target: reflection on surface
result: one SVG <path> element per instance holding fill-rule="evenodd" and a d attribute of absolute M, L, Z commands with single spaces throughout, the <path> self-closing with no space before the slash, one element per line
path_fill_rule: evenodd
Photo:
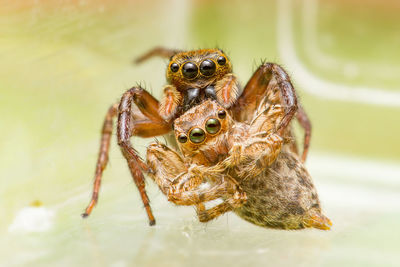
<path fill-rule="evenodd" d="M 317 187 L 325 212 L 335 225 L 330 233 L 316 230 L 284 231 L 259 228 L 242 220 L 231 213 L 208 224 L 199 224 L 191 207 L 176 207 L 169 203 L 152 182 L 148 182 L 149 194 L 157 221 L 156 227 L 149 227 L 142 205 L 123 158 L 113 138 L 109 165 L 105 173 L 99 203 L 90 218 L 82 220 L 80 215 L 89 199 L 99 140 L 99 130 L 107 108 L 121 96 L 124 90 L 140 81 L 159 98 L 164 82 L 165 63 L 155 59 L 139 66 L 131 66 L 132 58 L 157 45 L 187 49 L 220 46 L 230 56 L 240 80 L 245 83 L 261 59 L 282 63 L 289 73 L 298 72 L 294 65 L 283 61 L 277 39 L 278 6 L 275 1 L 257 1 L 245 4 L 241 1 L 191 1 L 176 0 L 149 2 L 143 1 L 96 2 L 74 1 L 9 1 L 0 6 L 1 55 L 0 76 L 1 91 L 0 108 L 2 127 L 0 134 L 0 266 L 7 266 L 189 266 L 298 266 L 397 266 L 400 260 L 398 252 L 400 237 L 396 230 L 400 219 L 400 164 L 400 128 L 397 108 L 340 101 L 312 96 L 305 90 L 307 83 L 297 84 L 298 93 L 313 123 L 311 158 L 307 164 Z M 352 85 L 367 85 L 398 92 L 400 80 L 390 72 L 380 73 L 379 80 L 372 70 L 374 63 L 396 69 L 400 68 L 398 22 L 399 7 L 396 1 L 369 1 L 357 1 L 308 1 L 305 9 L 302 1 L 292 1 L 294 47 L 300 60 L 321 80 Z M 309 46 L 320 49 L 313 56 L 304 46 L 310 43 L 309 32 L 304 30 L 304 15 L 313 3 L 317 3 L 316 43 Z M 38 218 L 40 227 L 23 232 L 21 225 Z M 133 139 L 135 146 L 142 154 L 150 140 Z M 40 200 L 44 205 L 37 208 L 28 207 L 33 200 Z M 349 62 L 357 67 L 357 71 L 341 69 Z M 50 227 L 43 227 L 43 220 L 53 222 Z M 336 63 L 326 65 L 333 57 Z"/>

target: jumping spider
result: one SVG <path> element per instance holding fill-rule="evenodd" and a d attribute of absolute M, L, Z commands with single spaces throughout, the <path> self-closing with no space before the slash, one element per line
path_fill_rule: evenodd
<path fill-rule="evenodd" d="M 168 84 L 163 89 L 164 95 L 160 102 L 144 89 L 140 87 L 134 87 L 125 92 L 120 101 L 109 108 L 104 121 L 99 154 L 95 172 L 95 177 L 92 197 L 90 202 L 82 216 L 87 217 L 97 203 L 102 174 L 108 162 L 108 155 L 113 126 L 113 118 L 118 116 L 117 129 L 118 143 L 127 162 L 134 181 L 139 191 L 151 225 L 155 225 L 155 219 L 152 213 L 145 187 L 144 173 L 149 173 L 156 170 L 150 168 L 139 156 L 129 140 L 131 136 L 148 137 L 164 135 L 172 131 L 174 121 L 190 109 L 202 103 L 208 99 L 213 99 L 226 110 L 235 121 L 251 124 L 257 109 L 264 104 L 278 103 L 280 107 L 279 121 L 274 124 L 275 130 L 280 137 L 294 140 L 290 125 L 292 120 L 295 116 L 305 131 L 302 159 L 304 162 L 307 155 L 311 132 L 311 125 L 306 114 L 297 100 L 296 94 L 288 75 L 279 65 L 272 63 L 263 63 L 256 71 L 242 90 L 236 77 L 232 72 L 232 66 L 229 59 L 221 49 L 205 49 L 186 52 L 161 48 L 156 48 L 139 58 L 136 62 L 141 62 L 154 56 L 158 56 L 170 58 L 166 73 Z M 294 141 L 287 145 L 293 153 L 297 153 L 297 147 Z M 191 117 L 186 116 L 187 123 L 191 123 Z M 267 120 L 261 124 L 271 124 Z"/>

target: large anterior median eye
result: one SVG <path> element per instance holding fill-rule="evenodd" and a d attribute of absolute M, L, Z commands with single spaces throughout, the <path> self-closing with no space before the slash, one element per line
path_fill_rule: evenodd
<path fill-rule="evenodd" d="M 194 143 L 200 143 L 204 141 L 205 137 L 205 131 L 200 128 L 195 128 L 190 131 L 189 136 L 190 140 Z"/>
<path fill-rule="evenodd" d="M 206 59 L 200 65 L 200 72 L 205 76 L 209 76 L 213 75 L 216 69 L 216 65 L 215 64 L 212 60 Z"/>
<path fill-rule="evenodd" d="M 211 134 L 215 134 L 218 133 L 221 127 L 221 125 L 218 119 L 212 118 L 206 121 L 205 128 L 207 132 Z"/>
<path fill-rule="evenodd" d="M 198 68 L 195 64 L 191 62 L 186 62 L 182 67 L 182 73 L 185 78 L 192 79 L 196 77 L 198 73 Z"/>

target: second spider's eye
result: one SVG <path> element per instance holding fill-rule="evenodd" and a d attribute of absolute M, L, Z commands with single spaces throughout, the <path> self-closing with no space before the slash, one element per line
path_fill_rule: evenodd
<path fill-rule="evenodd" d="M 186 143 L 187 141 L 187 136 L 184 134 L 180 134 L 178 137 L 178 141 L 181 143 Z"/>
<path fill-rule="evenodd" d="M 204 141 L 205 137 L 205 131 L 200 128 L 195 128 L 190 131 L 189 136 L 190 140 L 194 143 L 202 143 Z"/>
<path fill-rule="evenodd" d="M 194 63 L 188 62 L 184 64 L 182 68 L 182 72 L 183 76 L 189 79 L 195 78 L 197 76 L 198 72 L 198 68 Z"/>
<path fill-rule="evenodd" d="M 224 119 L 226 116 L 226 111 L 225 110 L 222 110 L 218 111 L 218 116 L 220 119 Z"/>
<path fill-rule="evenodd" d="M 170 66 L 171 71 L 173 72 L 177 72 L 179 69 L 179 65 L 176 63 L 172 63 Z"/>
<path fill-rule="evenodd" d="M 218 133 L 221 127 L 221 125 L 218 119 L 210 118 L 212 119 L 207 120 L 205 127 L 206 131 L 211 134 L 215 134 Z"/>
<path fill-rule="evenodd" d="M 200 65 L 200 72 L 205 76 L 210 76 L 215 73 L 216 67 L 215 63 L 211 60 L 207 59 L 208 60 L 204 60 Z"/>
<path fill-rule="evenodd" d="M 221 57 L 218 57 L 217 61 L 219 65 L 225 65 L 226 63 L 226 58 L 223 56 L 219 56 Z"/>

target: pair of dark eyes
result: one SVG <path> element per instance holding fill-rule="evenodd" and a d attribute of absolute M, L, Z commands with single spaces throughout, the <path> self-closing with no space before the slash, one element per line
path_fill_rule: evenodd
<path fill-rule="evenodd" d="M 204 130 L 200 128 L 196 127 L 196 128 L 191 129 L 189 133 L 189 138 L 192 142 L 197 144 L 202 143 L 205 139 L 206 136 Z M 208 119 L 205 125 L 205 129 L 208 133 L 212 135 L 216 134 L 220 131 L 221 127 L 221 124 L 219 120 L 215 118 L 212 118 Z M 178 141 L 181 143 L 186 143 L 188 139 L 188 137 L 184 134 L 180 134 L 178 137 Z M 223 120 L 226 116 L 226 113 L 223 109 L 218 112 L 218 117 Z"/>
<path fill-rule="evenodd" d="M 200 73 L 205 76 L 210 76 L 214 74 L 216 70 L 216 65 L 213 60 L 207 59 L 203 61 L 202 61 L 199 68 L 198 69 L 197 65 L 191 62 L 186 62 L 182 67 L 182 73 L 185 78 L 191 79 L 196 77 L 200 67 Z M 170 68 L 172 72 L 176 72 L 179 70 L 180 66 L 176 63 L 172 63 L 170 67 Z M 217 60 L 218 64 L 221 65 L 225 65 L 226 63 L 226 58 L 222 56 L 220 56 Z"/>

